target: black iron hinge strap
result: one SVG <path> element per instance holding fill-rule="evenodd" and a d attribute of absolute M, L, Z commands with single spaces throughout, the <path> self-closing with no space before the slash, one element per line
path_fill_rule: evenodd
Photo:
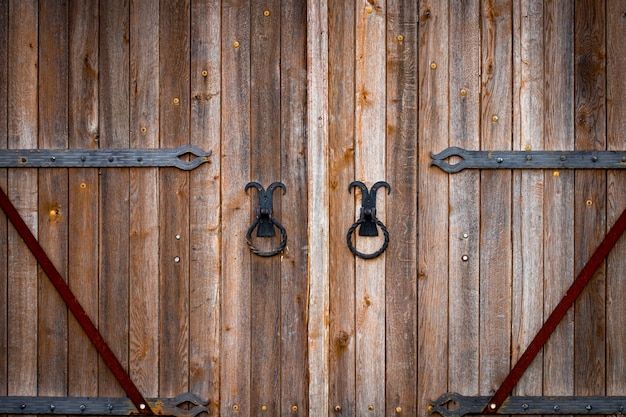
<path fill-rule="evenodd" d="M 121 364 L 87 314 L 48 256 L 30 230 L 25 222 L 2 188 L 0 186 L 0 205 L 10 221 L 36 259 L 39 264 L 91 341 L 102 358 L 135 406 L 141 414 L 154 415 L 153 411 L 146 400 L 131 379 Z"/>

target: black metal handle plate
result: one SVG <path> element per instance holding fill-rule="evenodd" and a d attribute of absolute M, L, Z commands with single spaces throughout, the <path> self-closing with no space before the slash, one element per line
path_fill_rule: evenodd
<path fill-rule="evenodd" d="M 368 190 L 367 186 L 361 181 L 353 181 L 348 187 L 348 191 L 351 192 L 352 188 L 357 187 L 361 189 L 362 193 L 362 205 L 359 218 L 349 229 L 346 237 L 348 246 L 350 250 L 354 255 L 363 259 L 371 259 L 379 256 L 387 249 L 389 242 L 389 233 L 386 227 L 376 216 L 376 196 L 378 188 L 383 187 L 387 188 L 387 194 L 391 192 L 390 185 L 384 181 L 377 182 Z M 384 240 L 380 249 L 375 252 L 368 254 L 363 253 L 357 250 L 352 242 L 352 238 L 354 231 L 359 227 L 359 236 L 379 236 L 378 227 L 382 230 L 384 236 Z"/>
<path fill-rule="evenodd" d="M 259 205 L 256 211 L 256 217 L 253 223 L 248 229 L 246 236 L 247 243 L 253 253 L 262 257 L 270 257 L 283 252 L 286 246 L 287 238 L 287 234 L 285 229 L 273 216 L 273 192 L 278 188 L 282 188 L 284 195 L 286 192 L 286 186 L 281 182 L 275 182 L 269 185 L 267 191 L 259 182 L 249 182 L 245 187 L 246 193 L 249 188 L 257 188 L 259 196 Z M 256 247 L 252 242 L 252 234 L 255 229 L 257 230 L 256 236 L 262 238 L 272 237 L 276 236 L 274 228 L 277 228 L 281 234 L 281 241 L 278 247 L 268 251 L 264 251 Z"/>

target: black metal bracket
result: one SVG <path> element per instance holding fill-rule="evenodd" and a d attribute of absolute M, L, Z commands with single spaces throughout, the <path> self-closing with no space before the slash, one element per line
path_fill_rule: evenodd
<path fill-rule="evenodd" d="M 4 397 L 0 396 L 0 414 L 77 415 L 123 416 L 140 414 L 132 402 L 128 397 L 115 398 L 97 397 L 38 397 L 15 396 Z M 151 410 L 157 415 L 161 416 L 194 417 L 201 413 L 209 413 L 207 406 L 208 401 L 203 401 L 195 395 L 190 393 L 185 393 L 173 398 L 150 398 L 146 399 Z"/>
<path fill-rule="evenodd" d="M 387 248 L 389 241 L 389 234 L 387 229 L 383 223 L 376 217 L 376 195 L 378 188 L 383 187 L 387 188 L 387 193 L 391 193 L 391 187 L 387 182 L 383 181 L 376 182 L 369 191 L 364 182 L 358 181 L 353 181 L 348 187 L 348 191 L 351 192 L 352 188 L 357 187 L 361 189 L 362 193 L 362 205 L 359 218 L 349 229 L 347 236 L 347 243 L 350 250 L 356 256 L 365 259 L 370 259 L 375 258 L 382 254 Z M 379 250 L 370 254 L 365 254 L 358 251 L 354 246 L 352 242 L 352 237 L 354 230 L 359 226 L 359 236 L 379 236 L 378 228 L 381 229 L 384 235 L 384 242 Z"/>
<path fill-rule="evenodd" d="M 281 182 L 275 182 L 269 185 L 266 191 L 259 182 L 249 182 L 245 187 L 246 193 L 249 188 L 256 188 L 259 193 L 259 206 L 256 211 L 256 216 L 255 220 L 248 230 L 246 236 L 246 240 L 252 252 L 259 256 L 268 257 L 282 253 L 286 246 L 287 234 L 285 229 L 273 216 L 273 193 L 276 188 L 282 188 L 284 195 L 286 192 L 286 186 Z M 257 229 L 256 236 L 263 238 L 276 236 L 274 226 L 281 232 L 281 241 L 278 247 L 269 251 L 262 251 L 255 247 L 252 242 L 252 232 Z"/>
<path fill-rule="evenodd" d="M 0 150 L 0 168 L 108 168 L 131 167 L 174 167 L 184 170 L 192 170 L 209 161 L 210 151 L 206 152 L 194 145 L 184 145 L 175 148 L 139 149 L 124 148 L 118 149 L 95 149 L 91 150 L 79 149 L 8 149 Z M 187 161 L 180 158 L 187 155 L 195 157 Z"/>
<path fill-rule="evenodd" d="M 456 173 L 466 169 L 626 169 L 626 151 L 494 151 L 476 151 L 468 150 L 458 147 L 450 147 L 437 154 L 430 153 L 432 160 L 430 164 L 438 167 L 448 173 Z M 445 160 L 452 157 L 462 158 L 458 163 L 450 164 Z"/>

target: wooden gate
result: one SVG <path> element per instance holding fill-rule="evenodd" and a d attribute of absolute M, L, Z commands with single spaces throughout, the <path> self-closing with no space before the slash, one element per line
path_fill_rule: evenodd
<path fill-rule="evenodd" d="M 431 166 L 431 155 L 453 145 L 473 150 L 626 150 L 626 108 L 619 96 L 626 84 L 626 1 L 620 0 L 356 0 L 118 0 L 0 0 L 0 149 L 164 149 L 190 144 L 211 152 L 210 162 L 188 172 L 172 168 L 0 168 L 0 183 L 142 394 L 151 398 L 171 398 L 188 391 L 208 401 L 209 415 L 358 416 L 428 415 L 429 402 L 450 391 L 472 396 L 493 394 L 626 205 L 626 174 L 618 170 L 468 170 L 452 175 Z M 0 398 L 13 396 L 121 397 L 125 394 L 10 223 L 0 217 Z M 514 395 L 626 395 L 626 325 L 624 240 L 620 240 L 516 387 Z M 360 214 L 362 191 L 348 188 L 355 179 L 369 186 L 386 180 L 391 192 L 377 192 L 377 217 L 389 231 L 389 246 L 373 260 L 353 256 L 345 237 Z M 273 215 L 286 229 L 287 245 L 277 257 L 256 256 L 245 240 L 260 203 L 256 190 L 245 188 L 251 180 L 265 186 L 282 181 L 286 191 L 273 193 Z M 357 249 L 368 254 L 380 248 L 384 238 L 355 236 Z M 281 238 L 255 237 L 254 246 L 275 248 Z"/>

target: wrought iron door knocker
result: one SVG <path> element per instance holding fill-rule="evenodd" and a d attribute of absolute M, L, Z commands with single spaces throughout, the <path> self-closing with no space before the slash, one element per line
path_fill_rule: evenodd
<path fill-rule="evenodd" d="M 249 182 L 245 187 L 246 193 L 249 188 L 256 188 L 259 192 L 259 206 L 256 211 L 256 219 L 249 228 L 246 235 L 246 240 L 252 252 L 259 256 L 266 257 L 270 257 L 282 253 L 286 246 L 287 236 L 285 228 L 272 216 L 273 208 L 273 193 L 276 188 L 282 188 L 285 195 L 287 187 L 281 182 L 275 182 L 269 185 L 266 191 L 259 182 Z M 281 241 L 278 247 L 269 251 L 263 251 L 255 247 L 252 242 L 252 233 L 255 228 L 257 229 L 257 237 L 275 237 L 275 233 L 274 226 L 281 232 Z"/>
<path fill-rule="evenodd" d="M 364 259 L 370 259 L 375 258 L 382 254 L 387 248 L 389 241 L 389 234 L 387 229 L 383 223 L 376 217 L 376 193 L 378 188 L 383 187 L 387 188 L 388 195 L 391 191 L 390 185 L 384 181 L 376 182 L 369 191 L 367 187 L 362 181 L 353 181 L 348 188 L 349 193 L 355 187 L 359 187 L 362 191 L 362 205 L 359 218 L 349 229 L 347 236 L 347 243 L 349 248 L 354 255 Z M 384 242 L 379 250 L 370 254 L 365 254 L 358 251 L 354 246 L 352 242 L 352 234 L 357 227 L 359 227 L 359 236 L 379 236 L 378 227 L 382 230 L 384 237 Z"/>

